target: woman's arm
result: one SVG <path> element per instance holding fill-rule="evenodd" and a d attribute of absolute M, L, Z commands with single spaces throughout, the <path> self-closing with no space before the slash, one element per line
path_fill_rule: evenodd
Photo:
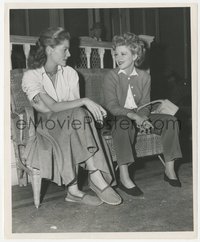
<path fill-rule="evenodd" d="M 140 101 L 139 106 L 141 106 L 150 102 L 150 98 L 151 84 L 151 78 L 149 74 L 145 72 L 143 78 L 144 86 L 143 84 L 142 93 L 142 97 Z M 150 113 L 150 111 L 149 107 L 145 107 L 145 108 L 140 109 L 142 110 L 137 111 L 137 114 L 141 116 L 148 117 Z"/>
<path fill-rule="evenodd" d="M 135 121 L 138 126 L 142 126 L 148 129 L 151 128 L 153 128 L 153 125 L 148 121 L 148 117 L 150 113 L 150 111 L 148 107 L 146 108 L 144 108 L 136 112 L 137 113 L 131 112 L 127 113 L 127 116 L 131 119 Z M 145 72 L 145 77 L 144 75 L 145 80 L 144 85 L 142 91 L 142 97 L 140 101 L 140 106 L 141 106 L 149 102 L 150 102 L 150 92 L 151 82 L 150 75 L 146 73 Z"/>
<path fill-rule="evenodd" d="M 153 128 L 154 128 L 152 124 L 149 122 L 147 117 L 146 116 L 142 116 L 138 114 L 133 112 L 129 112 L 128 114 L 127 112 L 127 117 L 130 118 L 130 119 L 135 121 L 138 126 L 142 126 L 146 128 L 146 129 Z"/>
<path fill-rule="evenodd" d="M 33 97 L 33 98 L 30 102 L 32 106 L 33 106 L 36 111 L 44 113 L 48 112 L 52 112 L 51 111 L 44 103 L 41 99 L 39 95 L 40 94 L 38 94 Z"/>
<path fill-rule="evenodd" d="M 58 112 L 66 110 L 75 108 L 80 107 L 84 105 L 83 99 L 79 99 L 71 101 L 56 102 L 56 101 L 47 94 L 45 93 L 39 93 L 39 96 L 41 100 L 45 105 L 51 112 Z"/>
<path fill-rule="evenodd" d="M 43 112 L 47 112 L 51 111 L 52 112 L 58 112 L 83 106 L 86 106 L 93 115 L 96 121 L 102 121 L 104 116 L 106 116 L 106 112 L 102 107 L 91 100 L 87 98 L 83 98 L 71 101 L 56 102 L 56 101 L 47 94 L 45 93 L 39 93 L 33 100 L 32 104 L 34 108 L 38 111 Z"/>

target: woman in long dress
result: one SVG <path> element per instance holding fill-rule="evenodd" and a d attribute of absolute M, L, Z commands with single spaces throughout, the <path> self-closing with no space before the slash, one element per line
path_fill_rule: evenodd
<path fill-rule="evenodd" d="M 110 168 L 107 163 L 101 146 L 94 122 L 102 121 L 107 112 L 99 105 L 87 98 L 80 98 L 79 93 L 79 84 L 77 72 L 72 68 L 66 65 L 66 60 L 70 57 L 69 46 L 70 35 L 62 28 L 59 27 L 55 28 L 49 28 L 43 32 L 37 42 L 35 51 L 30 54 L 28 61 L 29 70 L 24 73 L 22 84 L 23 91 L 26 93 L 32 105 L 38 112 L 38 119 L 36 135 L 27 147 L 26 154 L 27 164 L 30 166 L 40 170 L 41 177 L 51 179 L 58 184 L 65 184 L 67 187 L 67 192 L 66 201 L 88 204 L 97 206 L 104 202 L 111 205 L 117 205 L 122 202 L 121 198 L 110 185 L 112 181 L 112 177 L 110 173 Z M 78 188 L 77 182 L 78 170 L 79 165 L 85 168 L 89 171 L 89 186 L 95 192 L 97 196 L 93 196 L 86 194 Z"/>

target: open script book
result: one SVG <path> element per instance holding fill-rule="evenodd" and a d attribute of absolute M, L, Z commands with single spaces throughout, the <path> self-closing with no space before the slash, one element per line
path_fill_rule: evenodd
<path fill-rule="evenodd" d="M 146 104 L 141 106 L 137 109 L 138 111 L 145 107 L 149 106 L 149 105 L 160 104 L 150 113 L 160 113 L 164 114 L 175 115 L 179 108 L 178 106 L 177 106 L 173 103 L 167 99 L 164 100 L 160 99 L 159 100 L 155 100 L 150 102 Z"/>

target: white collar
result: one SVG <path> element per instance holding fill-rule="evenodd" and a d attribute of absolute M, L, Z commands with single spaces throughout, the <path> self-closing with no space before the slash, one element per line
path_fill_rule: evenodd
<path fill-rule="evenodd" d="M 57 71 L 57 72 L 61 70 L 62 70 L 63 73 L 63 67 L 59 65 L 58 64 Z M 42 75 L 46 73 L 44 66 L 42 66 L 41 69 Z"/>
<path fill-rule="evenodd" d="M 132 72 L 129 76 L 132 76 L 137 75 L 138 77 L 138 74 L 135 67 L 134 68 Z M 118 74 L 122 73 L 126 75 L 127 75 L 125 71 L 125 70 L 120 69 L 118 72 Z"/>

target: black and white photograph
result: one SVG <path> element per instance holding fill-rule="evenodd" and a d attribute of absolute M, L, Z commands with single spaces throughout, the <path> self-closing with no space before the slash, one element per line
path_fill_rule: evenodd
<path fill-rule="evenodd" d="M 6 234 L 8 238 L 101 238 L 145 238 L 194 239 L 197 235 L 197 158 L 196 150 L 197 131 L 195 114 L 197 110 L 196 96 L 197 92 L 196 58 L 196 53 L 192 48 L 197 48 L 196 15 L 197 4 L 115 4 L 46 4 L 19 3 L 21 4 L 6 4 L 6 26 L 5 31 L 7 64 L 5 71 L 8 77 L 5 81 L 7 106 L 9 130 L 6 141 L 10 155 L 6 162 L 5 171 L 8 175 L 5 184 Z"/>

